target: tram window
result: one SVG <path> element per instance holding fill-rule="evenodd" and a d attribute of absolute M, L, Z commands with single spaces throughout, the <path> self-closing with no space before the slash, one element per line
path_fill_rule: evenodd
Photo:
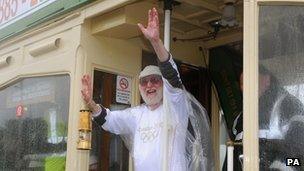
<path fill-rule="evenodd" d="M 303 71 L 304 53 L 304 35 L 303 37 L 304 27 L 303 23 L 304 15 L 304 10 L 303 6 L 261 6 L 259 20 L 259 114 L 259 140 L 260 162 L 260 170 L 303 170 L 304 166 L 288 166 L 286 162 L 288 158 L 298 159 L 300 163 L 304 161 L 303 155 L 304 153 L 304 119 L 303 90 L 302 86 L 304 83 Z"/>
<path fill-rule="evenodd" d="M 58 170 L 60 171 L 65 170 L 67 143 L 67 134 L 70 84 L 68 75 L 59 75 L 57 76 L 38 77 L 32 78 L 26 78 L 0 89 L 0 170 Z"/>
<path fill-rule="evenodd" d="M 296 97 L 304 104 L 304 84 L 297 84 L 295 85 L 288 85 L 284 86 L 284 90 L 285 89 L 291 94 Z"/>

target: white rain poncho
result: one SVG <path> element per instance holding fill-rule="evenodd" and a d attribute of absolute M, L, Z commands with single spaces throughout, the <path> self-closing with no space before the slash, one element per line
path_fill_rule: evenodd
<path fill-rule="evenodd" d="M 212 149 L 211 136 L 209 120 L 207 113 L 203 106 L 188 92 L 184 88 L 182 91 L 185 97 L 185 103 L 184 107 L 186 108 L 186 112 L 185 119 L 178 121 L 177 126 L 173 127 L 177 130 L 168 130 L 168 140 L 167 151 L 169 151 L 168 155 L 164 154 L 167 158 L 168 161 L 167 164 L 170 171 L 176 171 L 175 165 L 179 165 L 181 166 L 184 164 L 179 164 L 173 161 L 176 155 L 181 155 L 185 160 L 185 167 L 179 170 L 192 171 L 210 171 L 214 170 L 214 163 Z M 167 124 L 170 129 L 175 122 L 170 119 L 174 117 L 174 111 L 173 106 L 170 101 L 164 93 L 164 112 L 167 116 Z M 182 137 L 186 141 L 179 148 L 175 148 L 171 143 L 175 139 L 170 137 Z M 162 143 L 162 146 L 165 146 L 165 143 Z M 184 130 L 178 130 L 179 128 Z M 169 152 L 173 151 L 172 154 Z"/>
<path fill-rule="evenodd" d="M 207 113 L 200 103 L 189 93 L 184 90 L 187 94 L 187 100 L 189 113 L 189 117 L 190 123 L 193 129 L 193 135 L 188 129 L 186 139 L 186 151 L 185 155 L 187 156 L 187 165 L 189 171 L 210 171 L 214 170 L 214 163 L 212 150 L 211 135 L 209 120 Z"/>

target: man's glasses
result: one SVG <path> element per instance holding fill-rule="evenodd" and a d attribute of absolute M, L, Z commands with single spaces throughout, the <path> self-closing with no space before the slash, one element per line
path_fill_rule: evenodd
<path fill-rule="evenodd" d="M 150 75 L 152 76 L 147 76 L 140 79 L 140 84 L 141 86 L 145 86 L 149 83 L 147 82 L 151 82 L 153 84 L 158 84 L 162 81 L 162 77 L 158 75 Z"/>

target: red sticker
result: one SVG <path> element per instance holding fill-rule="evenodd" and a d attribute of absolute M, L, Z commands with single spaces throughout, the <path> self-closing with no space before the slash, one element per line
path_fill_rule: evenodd
<path fill-rule="evenodd" d="M 22 105 L 18 105 L 16 108 L 16 115 L 17 117 L 21 117 L 23 114 L 23 106 Z"/>

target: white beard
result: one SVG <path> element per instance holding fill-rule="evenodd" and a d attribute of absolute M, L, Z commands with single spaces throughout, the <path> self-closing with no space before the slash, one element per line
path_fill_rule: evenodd
<path fill-rule="evenodd" d="M 156 90 L 156 96 L 152 97 L 150 97 L 146 96 L 146 92 L 140 89 L 140 92 L 141 96 L 146 104 L 149 106 L 150 105 L 154 105 L 161 102 L 161 101 L 163 97 L 163 88 L 162 86 L 160 87 Z"/>

